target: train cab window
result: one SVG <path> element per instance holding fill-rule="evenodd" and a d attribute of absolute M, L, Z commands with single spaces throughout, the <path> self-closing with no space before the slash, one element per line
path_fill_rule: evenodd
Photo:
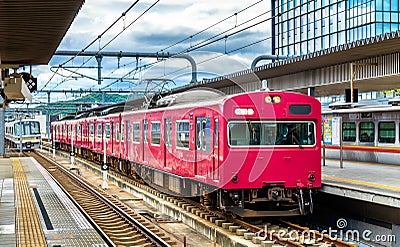
<path fill-rule="evenodd" d="M 395 143 L 396 129 L 395 131 L 396 127 L 395 122 L 379 122 L 378 125 L 378 141 L 381 143 Z"/>
<path fill-rule="evenodd" d="M 102 126 L 103 125 L 99 124 L 97 126 L 97 137 L 100 138 L 101 138 L 102 134 Z"/>
<path fill-rule="evenodd" d="M 123 122 L 121 125 L 121 141 L 124 141 L 125 131 L 125 125 Z"/>
<path fill-rule="evenodd" d="M 165 145 L 167 148 L 171 148 L 172 144 L 172 121 L 169 117 L 169 119 L 165 119 L 165 127 L 164 129 L 165 133 L 165 137 L 164 139 Z"/>
<path fill-rule="evenodd" d="M 343 141 L 354 142 L 356 141 L 356 126 L 355 122 L 343 122 L 342 125 L 342 139 Z"/>
<path fill-rule="evenodd" d="M 27 123 L 30 123 L 30 134 L 35 135 L 40 134 L 40 126 L 39 122 L 38 122 L 31 121 Z"/>
<path fill-rule="evenodd" d="M 14 134 L 15 136 L 19 136 L 21 134 L 20 129 L 20 124 L 14 124 Z"/>
<path fill-rule="evenodd" d="M 89 126 L 89 137 L 94 137 L 94 125 L 93 124 Z"/>
<path fill-rule="evenodd" d="M 176 141 L 177 139 L 176 145 L 178 148 L 182 148 L 189 149 L 189 121 L 176 121 Z"/>
<path fill-rule="evenodd" d="M 160 122 L 151 122 L 151 144 L 158 145 L 160 145 Z"/>
<path fill-rule="evenodd" d="M 140 123 L 133 123 L 133 139 L 132 139 L 134 143 L 139 143 L 140 141 Z"/>
<path fill-rule="evenodd" d="M 110 137 L 110 132 L 111 134 L 110 128 L 110 124 L 106 124 L 106 131 L 105 129 L 106 134 L 106 138 L 109 139 Z"/>
<path fill-rule="evenodd" d="M 143 136 L 144 136 L 143 140 L 146 145 L 148 142 L 148 120 L 143 120 Z"/>
<path fill-rule="evenodd" d="M 374 142 L 375 133 L 374 124 L 373 122 L 360 122 L 359 127 L 359 141 L 362 142 Z"/>
<path fill-rule="evenodd" d="M 292 146 L 296 147 L 311 146 L 315 145 L 315 134 L 316 130 L 314 122 L 265 122 L 249 121 L 245 122 L 233 121 L 228 123 L 229 134 L 228 139 L 230 147 L 231 146 Z"/>

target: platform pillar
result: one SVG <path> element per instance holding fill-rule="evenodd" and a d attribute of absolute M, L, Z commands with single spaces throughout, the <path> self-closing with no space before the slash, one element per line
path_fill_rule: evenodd
<path fill-rule="evenodd" d="M 5 106 L 3 98 L 0 95 L 0 103 L 2 106 L 2 108 L 0 110 L 0 137 L 1 135 L 0 142 L 0 156 L 4 157 L 6 156 L 5 149 Z M 1 82 L 1 77 L 0 80 Z"/>

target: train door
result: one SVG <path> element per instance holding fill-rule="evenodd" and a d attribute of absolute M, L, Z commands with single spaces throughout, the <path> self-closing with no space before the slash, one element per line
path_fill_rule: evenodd
<path fill-rule="evenodd" d="M 170 118 L 164 120 L 164 163 L 164 167 L 168 167 L 172 168 L 172 149 L 171 151 L 172 145 L 172 119 Z"/>
<path fill-rule="evenodd" d="M 146 154 L 148 150 L 148 120 L 144 119 L 146 120 L 143 120 L 143 124 L 142 137 L 143 135 L 142 142 L 142 160 L 145 161 L 146 159 Z"/>
<path fill-rule="evenodd" d="M 210 157 L 211 153 L 210 122 L 210 117 L 196 117 L 196 131 L 195 129 L 196 137 L 196 150 L 195 157 L 196 159 L 195 174 L 201 176 L 206 176 L 211 169 L 212 164 L 212 160 Z"/>
<path fill-rule="evenodd" d="M 212 172 L 213 176 L 212 179 L 214 180 L 218 180 L 219 178 L 219 136 L 219 124 L 217 115 L 214 119 L 214 124 L 213 145 L 213 163 Z"/>

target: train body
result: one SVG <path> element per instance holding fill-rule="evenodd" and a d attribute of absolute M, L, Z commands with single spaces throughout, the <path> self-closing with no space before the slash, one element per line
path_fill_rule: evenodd
<path fill-rule="evenodd" d="M 314 189 L 321 186 L 321 109 L 319 101 L 302 94 L 279 92 L 255 92 L 229 96 L 213 96 L 204 101 L 193 101 L 196 97 L 187 96 L 191 100 L 152 109 L 146 109 L 132 111 L 128 109 L 122 112 L 107 115 L 62 121 L 52 122 L 52 135 L 57 147 L 70 151 L 73 145 L 74 152 L 101 163 L 105 152 L 110 168 L 129 176 L 139 176 L 146 182 L 160 189 L 183 196 L 199 197 L 202 203 L 223 209 L 244 217 L 254 217 L 268 215 L 292 215 L 305 214 L 312 209 L 312 194 Z"/>
<path fill-rule="evenodd" d="M 20 149 L 22 143 L 22 151 L 32 150 L 40 147 L 41 142 L 40 121 L 33 119 L 22 119 L 14 121 L 5 123 L 5 138 L 6 146 L 10 149 Z"/>
<path fill-rule="evenodd" d="M 323 111 L 323 120 L 335 117 L 341 117 L 342 127 L 342 137 L 337 136 L 336 138 L 342 138 L 343 148 L 343 158 L 347 160 L 366 162 L 390 164 L 400 165 L 400 106 L 393 105 L 382 105 L 378 106 L 368 106 L 345 109 L 335 109 Z M 326 158 L 339 159 L 339 145 L 326 145 Z"/>

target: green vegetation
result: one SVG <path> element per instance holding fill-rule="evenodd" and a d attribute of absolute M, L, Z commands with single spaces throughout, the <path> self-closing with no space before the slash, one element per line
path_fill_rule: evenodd
<path fill-rule="evenodd" d="M 78 99 L 69 100 L 57 102 L 58 103 L 53 103 L 49 106 L 45 104 L 37 106 L 36 108 L 41 109 L 50 109 L 50 116 L 65 116 L 69 114 L 73 114 L 80 110 L 84 110 L 88 108 L 91 108 L 93 104 L 97 104 L 99 106 L 103 105 L 102 98 L 102 93 L 93 93 L 84 96 Z M 127 101 L 128 95 L 118 94 L 106 94 L 104 104 L 113 104 L 122 102 Z"/>

